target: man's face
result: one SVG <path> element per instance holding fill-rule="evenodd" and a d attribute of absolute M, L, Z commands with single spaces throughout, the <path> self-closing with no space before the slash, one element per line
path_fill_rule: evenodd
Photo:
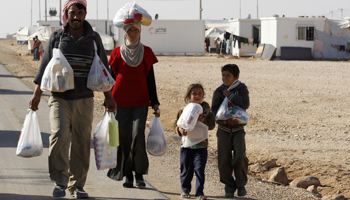
<path fill-rule="evenodd" d="M 85 9 L 80 9 L 74 5 L 70 7 L 67 12 L 68 17 L 68 21 L 70 28 L 74 30 L 78 30 L 82 28 L 83 27 L 83 23 L 87 13 L 83 10 Z"/>

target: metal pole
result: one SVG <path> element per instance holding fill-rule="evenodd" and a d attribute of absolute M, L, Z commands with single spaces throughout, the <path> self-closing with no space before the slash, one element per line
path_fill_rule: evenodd
<path fill-rule="evenodd" d="M 241 0 L 240 1 L 240 5 L 239 8 L 240 6 L 240 11 L 239 12 L 240 16 L 239 19 L 241 19 Z"/>
<path fill-rule="evenodd" d="M 341 11 L 341 19 L 343 19 L 343 8 L 339 9 L 337 9 Z"/>
<path fill-rule="evenodd" d="M 47 0 L 45 0 L 45 21 L 47 21 Z"/>
<path fill-rule="evenodd" d="M 200 18 L 199 18 L 201 21 L 202 17 L 202 9 L 203 11 L 202 6 L 202 0 L 200 0 Z"/>
<path fill-rule="evenodd" d="M 31 23 L 31 27 L 32 25 L 32 0 L 31 1 L 31 21 L 30 19 Z"/>
<path fill-rule="evenodd" d="M 257 1 L 257 19 L 259 19 L 258 14 L 258 0 Z"/>
<path fill-rule="evenodd" d="M 107 0 L 107 21 L 109 21 L 109 1 Z"/>
<path fill-rule="evenodd" d="M 62 17 L 62 15 L 61 11 L 62 12 L 61 4 L 62 6 L 61 1 L 62 0 L 59 0 L 59 25 L 61 25 L 61 23 L 60 23 L 62 19 L 61 15 Z M 63 25 L 63 22 L 62 23 Z"/>
<path fill-rule="evenodd" d="M 96 19 L 98 19 L 98 0 L 96 0 Z"/>
<path fill-rule="evenodd" d="M 39 21 L 41 21 L 41 10 L 40 1 L 42 0 L 39 0 Z"/>

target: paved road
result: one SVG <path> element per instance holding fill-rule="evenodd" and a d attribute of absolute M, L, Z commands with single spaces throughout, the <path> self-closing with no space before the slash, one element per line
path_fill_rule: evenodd
<path fill-rule="evenodd" d="M 44 146 L 44 151 L 41 156 L 32 158 L 24 158 L 16 156 L 16 148 L 20 131 L 28 108 L 28 102 L 33 92 L 32 89 L 15 77 L 0 63 L 0 200 L 39 200 L 56 199 L 51 196 L 54 185 L 50 180 L 48 176 L 48 150 L 50 130 L 49 115 L 49 110 L 46 100 L 42 99 L 37 113 Z M 146 182 L 146 189 L 141 189 L 135 188 L 127 189 L 122 187 L 122 181 L 116 181 L 109 179 L 106 175 L 106 170 L 102 171 L 98 171 L 95 164 L 93 148 L 91 148 L 90 168 L 87 182 L 84 188 L 89 194 L 91 199 L 168 199 Z M 67 194 L 66 199 L 72 198 Z"/>

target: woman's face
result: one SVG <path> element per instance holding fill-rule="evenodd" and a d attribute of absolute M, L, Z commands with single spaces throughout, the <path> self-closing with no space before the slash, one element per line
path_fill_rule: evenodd
<path fill-rule="evenodd" d="M 139 39 L 140 33 L 139 29 L 133 26 L 129 28 L 127 32 L 127 37 L 129 41 L 133 43 L 134 42 L 135 42 Z"/>

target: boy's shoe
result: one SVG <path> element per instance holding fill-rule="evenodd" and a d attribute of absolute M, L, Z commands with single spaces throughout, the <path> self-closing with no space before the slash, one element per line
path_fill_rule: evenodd
<path fill-rule="evenodd" d="M 126 176 L 125 181 L 123 184 L 123 187 L 128 188 L 132 188 L 133 186 L 133 175 L 129 175 L 131 176 Z"/>
<path fill-rule="evenodd" d="M 71 197 L 78 199 L 87 199 L 89 198 L 88 193 L 84 191 L 82 187 L 77 187 L 73 192 L 72 194 L 71 192 Z"/>
<path fill-rule="evenodd" d="M 57 185 L 56 185 L 53 191 L 53 197 L 64 197 L 66 196 L 66 192 L 65 191 L 66 187 L 65 186 Z"/>
<path fill-rule="evenodd" d="M 239 187 L 238 190 L 237 195 L 240 196 L 245 196 L 247 193 L 246 189 L 244 188 L 246 187 Z"/>
<path fill-rule="evenodd" d="M 229 193 L 229 192 L 225 194 L 225 198 L 234 198 L 234 193 Z"/>

